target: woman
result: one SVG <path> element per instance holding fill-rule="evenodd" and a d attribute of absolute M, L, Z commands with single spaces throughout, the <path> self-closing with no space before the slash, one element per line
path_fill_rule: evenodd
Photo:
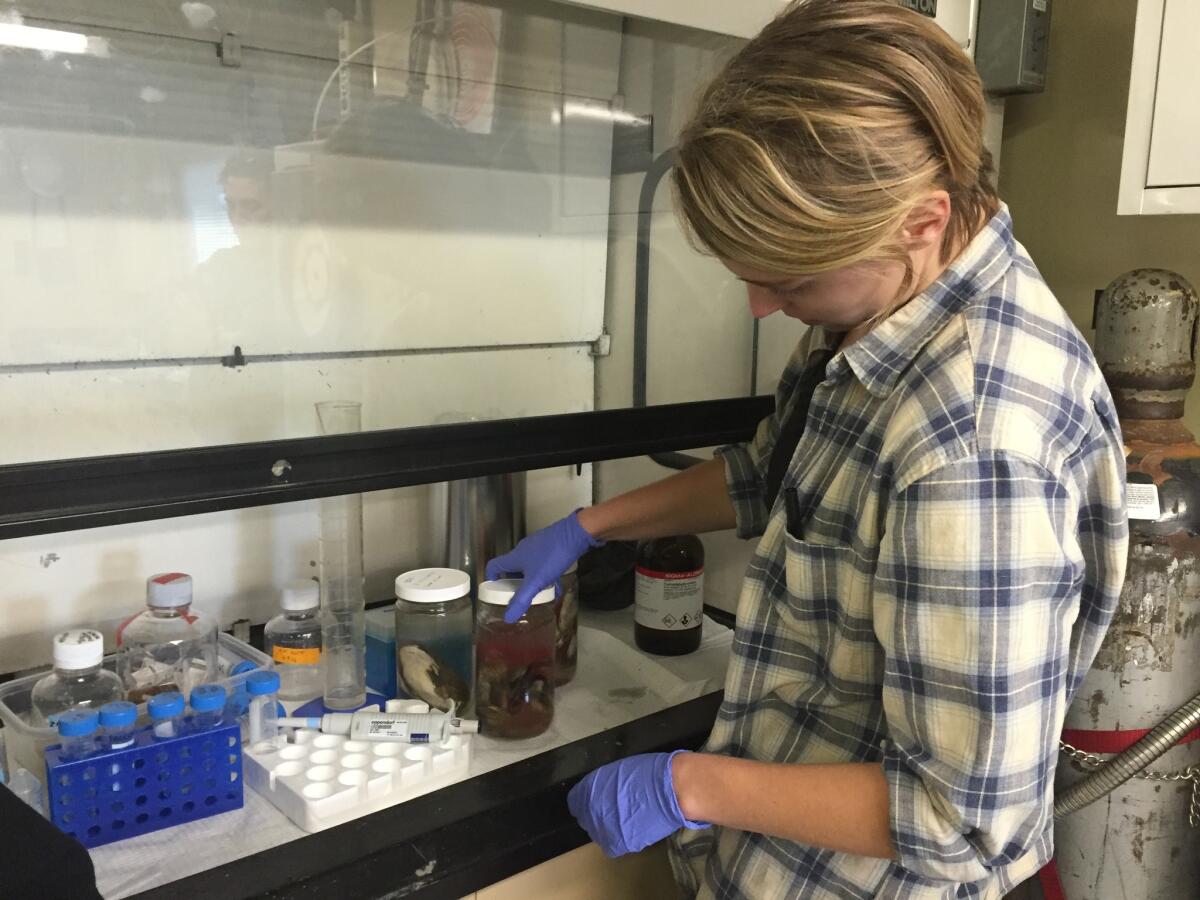
<path fill-rule="evenodd" d="M 1009 213 L 997 198 L 981 136 L 985 112 L 979 76 L 960 48 L 927 19 L 883 0 L 812 0 L 790 7 L 734 58 L 708 87 L 681 139 L 674 179 L 678 208 L 696 241 L 746 283 L 752 315 L 781 312 L 812 326 L 780 382 L 776 410 L 749 445 L 722 448 L 712 462 L 590 508 L 533 535 L 488 570 L 524 573 L 523 602 L 597 542 L 730 528 L 760 541 L 744 581 L 724 702 L 703 753 L 645 754 L 602 767 L 573 789 L 569 806 L 609 854 L 634 851 L 670 835 L 676 877 L 689 896 L 733 898 L 996 897 L 1035 872 L 1052 854 L 1052 788 L 1059 732 L 1066 708 L 1095 655 L 1120 591 L 1126 550 L 1123 450 L 1113 406 L 1091 352 L 1012 235 Z"/>

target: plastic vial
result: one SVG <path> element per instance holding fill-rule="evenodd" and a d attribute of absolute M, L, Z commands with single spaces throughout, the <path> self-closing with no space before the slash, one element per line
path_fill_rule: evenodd
<path fill-rule="evenodd" d="M 104 651 L 102 633 L 91 629 L 76 629 L 59 633 L 53 638 L 52 647 L 54 670 L 34 684 L 31 695 L 31 724 L 38 728 L 53 725 L 60 714 L 76 707 L 97 709 L 107 703 L 124 698 L 124 691 L 118 676 L 102 667 Z"/>
<path fill-rule="evenodd" d="M 191 576 L 181 573 L 166 573 L 153 576 L 147 580 L 146 609 L 126 621 L 117 631 L 118 652 L 117 670 L 133 702 L 141 702 L 150 696 L 165 691 L 179 691 L 189 694 L 194 685 L 219 680 L 218 655 L 218 629 L 215 621 L 202 612 L 192 608 L 193 586 Z"/>
<path fill-rule="evenodd" d="M 102 706 L 99 711 L 99 723 L 104 732 L 103 740 L 107 749 L 116 750 L 131 746 L 134 742 L 134 732 L 137 716 L 137 707 L 129 701 L 113 701 Z"/>
<path fill-rule="evenodd" d="M 681 535 L 646 541 L 639 544 L 635 580 L 635 640 L 638 647 L 647 652 L 662 655 L 683 655 L 695 651 L 701 643 L 703 608 L 704 546 L 695 535 Z"/>
<path fill-rule="evenodd" d="M 61 758 L 68 761 L 83 759 L 98 752 L 100 748 L 99 737 L 99 715 L 97 710 L 80 708 L 64 712 L 57 718 L 57 727 L 61 742 Z"/>
<path fill-rule="evenodd" d="M 554 612 L 555 589 L 547 588 L 536 595 L 527 613 L 514 624 L 504 622 L 504 612 L 521 582 L 512 580 L 483 582 L 479 587 L 479 606 L 477 622 L 476 711 L 484 736 L 516 739 L 533 737 L 546 731 L 550 726 L 554 712 L 556 622 Z"/>
<path fill-rule="evenodd" d="M 148 700 L 147 708 L 153 724 L 153 733 L 157 739 L 169 739 L 181 735 L 182 719 L 185 707 L 183 695 L 175 690 L 155 695 Z"/>
<path fill-rule="evenodd" d="M 398 696 L 424 701 L 434 710 L 449 711 L 453 705 L 463 711 L 470 705 L 473 677 L 473 616 L 470 577 L 466 572 L 447 568 L 428 568 L 408 572 L 397 577 L 395 584 L 397 602 L 395 607 L 397 680 Z"/>
<path fill-rule="evenodd" d="M 278 736 L 278 716 L 276 696 L 280 686 L 280 673 L 270 670 L 261 670 L 249 674 L 246 679 L 246 685 L 249 696 L 248 721 L 248 739 L 252 746 L 264 742 L 275 743 Z"/>
<path fill-rule="evenodd" d="M 226 701 L 226 691 L 223 686 L 214 684 L 206 684 L 194 688 L 190 696 L 190 705 L 193 712 L 192 719 L 192 727 L 197 731 L 203 731 L 218 727 L 222 724 Z"/>
<path fill-rule="evenodd" d="M 284 585 L 280 603 L 283 612 L 269 620 L 264 629 L 265 649 L 275 662 L 280 679 L 279 697 L 284 700 L 307 701 L 323 695 L 324 685 L 321 665 L 322 639 L 319 615 L 320 592 L 318 584 L 312 580 L 299 580 Z"/>

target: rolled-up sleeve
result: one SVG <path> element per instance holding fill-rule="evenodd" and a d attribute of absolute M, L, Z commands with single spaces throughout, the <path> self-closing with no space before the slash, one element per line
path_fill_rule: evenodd
<path fill-rule="evenodd" d="M 779 437 L 783 419 L 791 405 L 794 393 L 804 371 L 814 336 L 819 335 L 819 330 L 813 328 L 801 340 L 784 370 L 776 391 L 774 412 L 760 422 L 754 437 L 750 442 L 723 446 L 715 450 L 715 456 L 722 459 L 725 465 L 727 489 L 735 510 L 737 536 L 743 539 L 760 537 L 765 531 L 770 511 L 766 503 L 766 477 L 772 454 Z"/>
<path fill-rule="evenodd" d="M 883 764 L 889 787 L 891 832 L 900 865 L 923 878 L 961 883 L 977 882 L 1041 844 L 1052 820 L 1052 790 L 1059 735 L 1067 701 L 1071 630 L 1079 609 L 1084 566 L 1075 528 L 1079 505 L 1063 482 L 1040 464 L 1018 454 L 980 453 L 942 466 L 892 494 L 877 568 L 874 599 L 876 635 L 885 653 L 883 703 L 890 737 Z"/>

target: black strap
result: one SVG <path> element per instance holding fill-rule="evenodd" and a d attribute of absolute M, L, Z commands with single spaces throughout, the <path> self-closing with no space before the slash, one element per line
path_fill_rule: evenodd
<path fill-rule="evenodd" d="M 768 510 L 773 507 L 792 459 L 806 427 L 808 413 L 816 387 L 824 380 L 826 367 L 834 352 L 829 349 L 815 351 L 792 393 L 790 407 L 785 414 L 778 439 L 773 449 L 767 470 L 765 499 Z"/>

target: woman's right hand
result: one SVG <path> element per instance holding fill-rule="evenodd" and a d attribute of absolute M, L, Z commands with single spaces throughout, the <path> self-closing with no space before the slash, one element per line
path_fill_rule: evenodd
<path fill-rule="evenodd" d="M 591 535 L 579 522 L 578 511 L 526 537 L 511 551 L 487 562 L 486 575 L 488 580 L 517 575 L 523 576 L 523 582 L 506 609 L 504 619 L 511 624 L 520 619 L 528 609 L 537 593 L 552 585 L 558 589 L 559 578 L 588 550 L 604 543 Z"/>

